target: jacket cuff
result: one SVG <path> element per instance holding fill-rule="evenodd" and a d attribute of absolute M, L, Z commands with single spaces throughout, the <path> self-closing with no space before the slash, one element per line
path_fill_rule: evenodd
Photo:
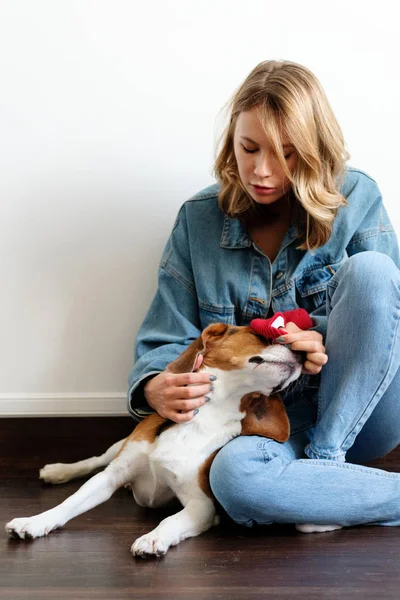
<path fill-rule="evenodd" d="M 144 393 L 144 387 L 148 380 L 159 374 L 162 371 L 153 371 L 155 372 L 148 373 L 136 381 L 131 387 L 128 392 L 127 407 L 130 414 L 137 421 L 141 421 L 146 417 L 156 412 L 155 410 L 151 408 L 146 399 Z"/>

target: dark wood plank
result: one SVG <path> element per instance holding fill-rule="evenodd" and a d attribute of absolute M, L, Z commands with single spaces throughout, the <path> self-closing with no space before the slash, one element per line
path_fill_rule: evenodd
<path fill-rule="evenodd" d="M 272 598 L 283 599 L 360 598 L 398 599 L 400 595 L 400 532 L 398 528 L 382 527 L 358 527 L 329 533 L 306 535 L 296 532 L 292 526 L 277 526 L 249 529 L 240 527 L 227 520 L 221 525 L 194 539 L 190 539 L 171 549 L 165 558 L 152 560 L 132 559 L 130 547 L 135 538 L 155 527 L 163 517 L 174 512 L 174 507 L 152 510 L 136 506 L 128 490 L 122 489 L 117 492 L 110 501 L 71 521 L 61 530 L 51 533 L 48 537 L 29 542 L 8 539 L 3 529 L 0 547 L 0 597 L 7 599 L 81 599 L 169 598 L 199 600 L 251 599 Z M 4 523 L 14 517 L 31 515 L 47 509 L 62 501 L 80 486 L 82 482 L 73 482 L 60 486 L 45 485 L 38 480 L 38 469 L 48 462 L 72 461 L 103 452 L 109 445 L 130 433 L 134 422 L 129 418 L 0 419 L 0 520 Z M 375 462 L 374 466 L 400 472 L 400 451 L 396 450 L 385 458 Z"/>

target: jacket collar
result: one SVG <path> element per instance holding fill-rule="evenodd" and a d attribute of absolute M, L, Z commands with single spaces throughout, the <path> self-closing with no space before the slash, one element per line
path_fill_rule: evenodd
<path fill-rule="evenodd" d="M 222 233 L 220 243 L 221 247 L 229 249 L 250 247 L 252 242 L 247 230 L 240 220 L 229 217 L 225 214 Z"/>
<path fill-rule="evenodd" d="M 239 219 L 232 218 L 225 215 L 222 233 L 220 241 L 220 246 L 227 249 L 237 249 L 250 247 L 252 245 L 252 241 L 248 233 L 246 228 Z M 298 236 L 298 232 L 296 224 L 292 221 L 282 243 L 281 249 L 282 249 L 292 243 Z"/>

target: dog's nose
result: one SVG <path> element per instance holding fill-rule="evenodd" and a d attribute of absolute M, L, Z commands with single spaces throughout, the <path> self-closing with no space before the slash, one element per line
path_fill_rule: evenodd
<path fill-rule="evenodd" d="M 265 362 L 263 358 L 261 356 L 257 355 L 250 358 L 249 361 L 250 363 L 263 364 L 261 363 Z"/>

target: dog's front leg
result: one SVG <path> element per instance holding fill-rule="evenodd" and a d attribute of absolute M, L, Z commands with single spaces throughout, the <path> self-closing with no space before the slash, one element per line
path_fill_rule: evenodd
<path fill-rule="evenodd" d="M 96 475 L 87 482 L 74 494 L 68 498 L 61 504 L 49 510 L 38 515 L 27 518 L 17 518 L 6 524 L 6 530 L 12 537 L 27 538 L 36 538 L 46 535 L 53 530 L 62 526 L 71 519 L 109 499 L 116 489 L 112 482 L 109 474 L 104 471 Z"/>
<path fill-rule="evenodd" d="M 210 528 L 210 527 L 219 523 L 219 519 L 216 515 L 215 507 L 213 501 L 204 495 L 204 497 L 189 500 L 186 506 L 179 512 L 165 519 L 152 531 L 142 536 L 135 541 L 131 548 L 133 556 L 140 556 L 144 558 L 148 556 L 161 556 L 165 554 L 170 547 L 189 537 L 196 536 Z"/>

